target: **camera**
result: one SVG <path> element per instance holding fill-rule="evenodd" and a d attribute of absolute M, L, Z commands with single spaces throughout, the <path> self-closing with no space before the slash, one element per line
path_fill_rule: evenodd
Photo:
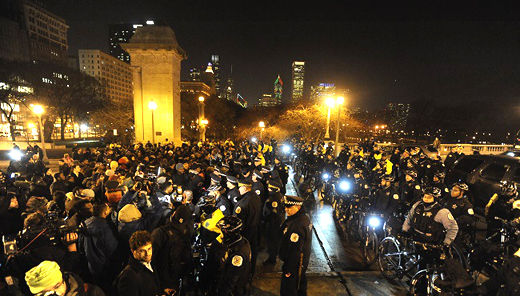
<path fill-rule="evenodd" d="M 3 251 L 5 255 L 15 255 L 21 250 L 25 250 L 28 246 L 34 242 L 36 238 L 46 240 L 52 245 L 55 246 L 61 244 L 61 240 L 69 233 L 86 233 L 83 223 L 78 226 L 67 226 L 64 220 L 60 217 L 58 213 L 50 210 L 44 217 L 43 223 L 34 226 L 30 226 L 16 235 L 10 236 L 5 235 L 2 237 Z"/>

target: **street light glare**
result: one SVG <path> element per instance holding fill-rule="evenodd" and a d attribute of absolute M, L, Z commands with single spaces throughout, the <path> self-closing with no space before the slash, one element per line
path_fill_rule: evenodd
<path fill-rule="evenodd" d="M 344 102 L 344 97 L 343 97 L 339 96 L 341 97 L 337 97 L 336 103 L 339 105 L 342 105 Z"/>
<path fill-rule="evenodd" d="M 150 110 L 154 110 L 157 109 L 157 103 L 153 101 L 150 101 L 148 105 L 148 106 Z"/>
<path fill-rule="evenodd" d="M 206 99 L 202 96 L 199 96 L 198 100 L 200 101 L 198 102 L 204 102 L 205 100 Z"/>
<path fill-rule="evenodd" d="M 33 105 L 33 111 L 36 115 L 40 115 L 44 113 L 44 109 L 42 105 Z"/>
<path fill-rule="evenodd" d="M 259 127 L 264 128 L 265 126 L 265 125 L 264 121 L 260 121 L 259 123 Z"/>
<path fill-rule="evenodd" d="M 84 123 L 80 125 L 80 129 L 82 132 L 86 132 L 88 129 L 89 128 L 87 124 Z"/>
<path fill-rule="evenodd" d="M 334 98 L 330 97 L 326 98 L 326 101 L 325 101 L 328 106 L 330 107 L 334 106 L 335 102 Z"/>

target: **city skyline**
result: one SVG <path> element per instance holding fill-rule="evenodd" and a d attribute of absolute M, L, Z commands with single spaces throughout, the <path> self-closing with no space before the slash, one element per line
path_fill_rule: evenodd
<path fill-rule="evenodd" d="M 228 66 L 233 64 L 235 76 L 234 83 L 236 90 L 249 100 L 254 100 L 271 87 L 271 77 L 278 72 L 285 81 L 291 78 L 291 62 L 301 59 L 306 61 L 306 80 L 309 86 L 320 81 L 332 81 L 339 87 L 351 89 L 350 103 L 367 107 L 392 101 L 430 100 L 447 103 L 459 102 L 468 98 L 512 102 L 520 86 L 515 79 L 516 63 L 520 64 L 519 20 L 505 8 L 476 7 L 471 10 L 454 7 L 447 11 L 441 7 L 398 6 L 353 7 L 347 10 L 340 6 L 336 9 L 317 13 L 309 7 L 299 6 L 291 13 L 292 3 L 284 4 L 275 11 L 262 8 L 247 10 L 241 5 L 172 4 L 162 1 L 148 3 L 108 1 L 102 10 L 94 1 L 47 1 L 49 9 L 66 19 L 70 26 L 69 35 L 71 48 L 86 48 L 85 43 L 100 49 L 106 47 L 106 32 L 108 23 L 127 22 L 141 22 L 149 18 L 172 26 L 182 47 L 186 49 L 189 58 L 182 63 L 183 78 L 191 67 L 206 63 L 210 54 L 219 54 Z M 223 73 L 229 73 L 229 68 L 223 67 Z M 506 24 L 500 20 L 512 20 Z M 497 72 L 505 77 L 499 79 Z"/>

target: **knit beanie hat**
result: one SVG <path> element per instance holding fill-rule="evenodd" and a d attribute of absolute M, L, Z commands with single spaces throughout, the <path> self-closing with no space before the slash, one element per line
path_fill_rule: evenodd
<path fill-rule="evenodd" d="M 141 213 L 134 204 L 127 204 L 119 211 L 118 220 L 120 222 L 127 223 L 132 222 L 138 220 L 142 217 Z"/>
<path fill-rule="evenodd" d="M 34 267 L 25 273 L 25 280 L 30 289 L 31 293 L 36 294 L 41 292 L 60 283 L 63 279 L 61 271 L 59 266 L 56 262 L 52 261 L 42 261 L 38 266 Z"/>

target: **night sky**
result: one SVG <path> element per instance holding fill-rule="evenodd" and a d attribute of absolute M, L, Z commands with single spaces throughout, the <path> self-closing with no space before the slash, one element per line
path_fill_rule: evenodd
<path fill-rule="evenodd" d="M 475 100 L 492 100 L 502 104 L 518 104 L 520 95 L 520 23 L 514 9 L 504 6 L 455 6 L 449 4 L 425 7 L 397 1 L 382 7 L 377 1 L 363 7 L 345 3 L 340 5 L 319 1 L 308 7 L 298 7 L 303 1 L 261 7 L 251 1 L 234 2 L 222 1 L 176 1 L 166 0 L 154 1 L 47 0 L 46 4 L 48 9 L 65 19 L 70 26 L 69 33 L 70 54 L 77 54 L 77 48 L 98 48 L 108 51 L 108 23 L 137 23 L 150 19 L 167 23 L 174 29 L 179 43 L 187 52 L 189 57 L 182 65 L 185 79 L 188 68 L 207 64 L 211 54 L 220 54 L 223 77 L 227 77 L 232 63 L 236 90 L 252 104 L 264 93 L 272 93 L 275 77 L 279 73 L 285 83 L 284 100 L 289 99 L 292 60 L 306 60 L 306 94 L 310 85 L 322 82 L 330 82 L 352 91 L 349 100 L 351 105 L 373 109 L 387 102 L 412 102 L 418 100 L 433 100 L 446 104 Z"/>

